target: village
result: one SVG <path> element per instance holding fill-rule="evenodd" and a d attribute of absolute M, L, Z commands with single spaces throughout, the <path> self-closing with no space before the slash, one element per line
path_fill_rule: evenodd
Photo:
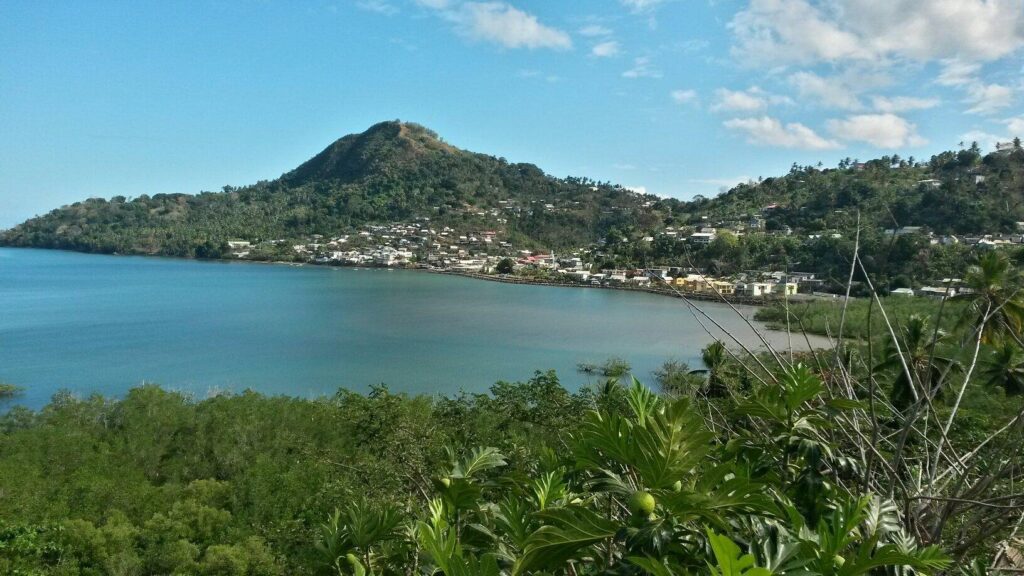
<path fill-rule="evenodd" d="M 258 242 L 235 240 L 227 242 L 231 257 L 250 260 L 255 249 L 270 246 L 290 250 L 294 260 L 321 265 L 359 267 L 414 268 L 505 281 L 629 289 L 645 289 L 719 298 L 725 296 L 747 301 L 786 298 L 833 298 L 837 295 L 820 291 L 825 281 L 812 272 L 768 270 L 751 270 L 725 277 L 716 277 L 690 267 L 654 267 L 593 270 L 594 254 L 600 255 L 600 245 L 559 254 L 549 251 L 518 249 L 497 230 L 458 231 L 451 227 L 434 225 L 429 218 L 422 217 L 410 222 L 365 226 L 357 232 L 329 237 L 315 235 L 300 243 L 281 239 Z M 764 217 L 754 216 L 743 222 L 720 222 L 688 228 L 666 227 L 659 235 L 695 245 L 710 244 L 722 233 L 737 235 L 764 230 Z M 976 244 L 983 248 L 1022 244 L 1023 234 L 991 234 L 962 236 L 935 236 L 920 227 L 906 226 L 884 232 L 891 236 L 920 235 L 933 244 L 959 243 Z M 942 299 L 951 297 L 964 290 L 959 279 L 947 277 L 940 285 L 892 289 L 891 295 Z M 838 233 L 807 234 L 807 242 L 824 236 L 839 237 Z M 792 230 L 782 229 L 771 233 L 790 235 Z M 655 238 L 648 235 L 640 240 L 650 242 Z"/>

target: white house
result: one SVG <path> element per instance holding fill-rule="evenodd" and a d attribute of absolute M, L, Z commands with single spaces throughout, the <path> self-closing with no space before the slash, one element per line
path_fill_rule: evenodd
<path fill-rule="evenodd" d="M 949 287 L 930 287 L 926 286 L 919 289 L 915 292 L 918 296 L 927 297 L 938 299 L 944 299 L 948 297 L 952 297 L 956 295 L 956 289 Z"/>
<path fill-rule="evenodd" d="M 748 282 L 746 283 L 740 283 L 736 284 L 736 292 L 745 296 L 756 297 L 760 297 L 772 293 L 774 284 L 770 283 L 756 282 Z"/>

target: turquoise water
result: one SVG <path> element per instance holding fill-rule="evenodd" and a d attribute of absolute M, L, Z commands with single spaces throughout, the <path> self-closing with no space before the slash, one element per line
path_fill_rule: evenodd
<path fill-rule="evenodd" d="M 203 396 L 219 391 L 253 389 L 266 393 L 311 396 L 330 394 L 342 387 L 361 391 L 382 382 L 395 391 L 451 394 L 460 391 L 485 391 L 495 380 L 525 380 L 536 370 L 556 369 L 566 386 L 579 387 L 588 379 L 575 371 L 579 362 L 599 363 L 614 355 L 628 360 L 638 378 L 651 382 L 651 372 L 671 357 L 696 364 L 700 348 L 710 340 L 681 301 L 659 296 L 616 291 L 510 285 L 420 272 L 207 262 L 154 258 L 90 255 L 44 250 L 0 249 L 0 379 L 27 389 L 15 402 L 38 409 L 59 389 L 116 396 L 145 381 Z M 712 315 L 731 328 L 743 331 L 739 317 L 720 305 L 705 305 Z"/>

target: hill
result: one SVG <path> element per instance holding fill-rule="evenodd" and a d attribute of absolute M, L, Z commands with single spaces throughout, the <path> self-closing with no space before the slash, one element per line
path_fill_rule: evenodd
<path fill-rule="evenodd" d="M 741 184 L 715 197 L 684 201 L 634 193 L 622 187 L 583 178 L 554 178 L 535 166 L 459 149 L 423 126 L 391 120 L 337 140 L 308 161 L 275 180 L 214 192 L 92 199 L 65 206 L 0 234 L 0 245 L 57 248 L 91 252 L 149 254 L 213 258 L 229 255 L 227 240 L 249 241 L 253 247 L 246 257 L 257 259 L 324 259 L 317 237 L 338 238 L 351 233 L 355 242 L 333 244 L 328 250 L 352 249 L 366 228 L 389 223 L 416 223 L 415 230 L 378 229 L 362 245 L 365 255 L 376 248 L 407 250 L 402 262 L 416 258 L 453 263 L 456 259 L 514 256 L 519 249 L 586 249 L 581 255 L 594 269 L 651 266 L 696 266 L 716 274 L 733 275 L 750 270 L 797 270 L 817 273 L 829 288 L 845 285 L 859 214 L 861 249 L 867 267 L 882 288 L 918 286 L 962 274 L 976 247 L 998 243 L 1020 245 L 1024 215 L 1024 151 L 1018 146 L 983 156 L 978 146 L 938 154 L 926 161 L 889 155 L 863 163 L 846 158 L 836 168 L 794 165 L 788 174 Z M 686 239 L 699 227 L 715 227 L 716 241 L 699 245 Z M 297 254 L 291 247 L 299 243 L 315 248 Z"/>
<path fill-rule="evenodd" d="M 433 223 L 459 230 L 486 228 L 499 231 L 520 245 L 558 248 L 593 243 L 609 226 L 653 226 L 652 214 L 642 206 L 653 199 L 619 187 L 582 178 L 553 178 L 532 164 L 511 163 L 502 158 L 462 150 L 442 141 L 433 131 L 415 124 L 392 121 L 378 124 L 364 132 L 343 137 L 300 166 L 277 179 L 237 188 L 227 186 L 219 193 L 142 195 L 130 200 L 120 196 L 109 199 L 93 198 L 63 207 L 19 225 L 0 236 L 0 244 L 67 249 L 90 252 L 149 254 L 202 257 L 219 255 L 226 240 L 304 239 L 314 235 L 332 235 L 368 224 L 430 218 Z"/>
<path fill-rule="evenodd" d="M 846 283 L 860 217 L 860 252 L 876 286 L 884 288 L 917 287 L 952 277 L 961 277 L 980 249 L 1021 247 L 1024 231 L 1018 223 L 1024 221 L 1024 151 L 1018 146 L 985 155 L 974 145 L 964 150 L 940 153 L 925 161 L 888 156 L 866 162 L 845 159 L 835 168 L 793 165 L 788 174 L 740 184 L 714 198 L 696 198 L 690 202 L 666 200 L 657 204 L 662 212 L 672 214 L 655 230 L 625 230 L 601 248 L 596 259 L 600 265 L 620 266 L 633 262 L 671 266 L 694 265 L 715 274 L 728 276 L 751 270 L 799 271 L 817 274 L 825 283 L 822 289 L 841 290 Z M 717 237 L 711 242 L 700 244 L 681 240 L 697 228 L 713 228 Z"/>
<path fill-rule="evenodd" d="M 1024 221 L 1024 151 L 1018 149 L 985 155 L 975 146 L 956 152 L 942 152 L 923 162 L 888 155 L 863 163 L 846 159 L 836 169 L 794 165 L 788 175 L 739 185 L 716 198 L 696 202 L 693 209 L 722 218 L 733 218 L 762 213 L 767 216 L 767 229 L 772 230 L 787 225 L 798 231 L 812 231 L 846 227 L 853 223 L 851 216 L 860 210 L 863 222 L 870 228 L 883 229 L 906 226 L 922 226 L 937 234 L 973 235 L 1015 231 L 1017 222 Z"/>

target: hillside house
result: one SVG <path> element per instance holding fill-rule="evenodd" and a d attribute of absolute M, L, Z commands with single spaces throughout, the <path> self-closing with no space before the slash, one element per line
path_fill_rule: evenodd
<path fill-rule="evenodd" d="M 995 152 L 1003 154 L 1008 154 L 1012 152 L 1016 147 L 1014 142 L 997 142 L 995 145 Z"/>
<path fill-rule="evenodd" d="M 695 232 L 689 236 L 689 241 L 695 244 L 701 245 L 705 245 L 709 244 L 715 240 L 716 236 L 715 232 Z"/>

